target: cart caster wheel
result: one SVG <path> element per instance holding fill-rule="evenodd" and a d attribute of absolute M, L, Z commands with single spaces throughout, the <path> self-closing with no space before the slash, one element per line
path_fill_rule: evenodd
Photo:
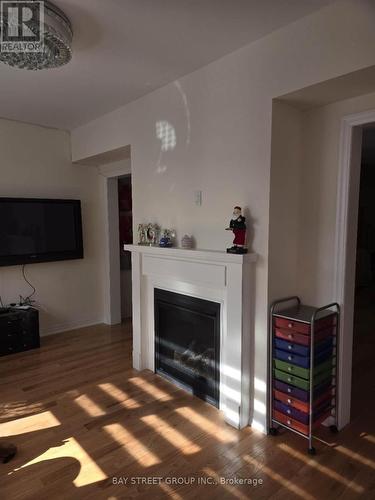
<path fill-rule="evenodd" d="M 308 454 L 311 455 L 316 455 L 316 449 L 313 447 L 312 447 L 308 449 Z"/>
<path fill-rule="evenodd" d="M 277 436 L 278 434 L 278 429 L 276 428 L 270 428 L 269 430 L 269 434 L 272 436 Z"/>
<path fill-rule="evenodd" d="M 331 425 L 329 428 L 331 433 L 335 434 L 339 432 L 337 426 L 335 425 Z"/>

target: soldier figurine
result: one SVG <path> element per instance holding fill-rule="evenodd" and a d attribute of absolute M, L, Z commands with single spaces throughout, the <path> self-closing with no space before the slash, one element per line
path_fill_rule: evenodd
<path fill-rule="evenodd" d="M 242 215 L 242 210 L 240 206 L 234 207 L 232 218 L 230 222 L 230 226 L 226 230 L 234 232 L 234 236 L 233 246 L 227 249 L 227 253 L 242 254 L 246 254 L 248 251 L 246 247 L 246 219 Z"/>

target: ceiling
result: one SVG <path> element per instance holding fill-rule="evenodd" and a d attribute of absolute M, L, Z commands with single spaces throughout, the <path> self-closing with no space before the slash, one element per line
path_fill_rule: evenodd
<path fill-rule="evenodd" d="M 72 22 L 74 33 L 72 61 L 63 68 L 37 72 L 15 69 L 0 63 L 0 117 L 64 129 L 72 129 L 134 100 L 198 68 L 312 12 L 335 0 L 54 0 L 55 4 L 64 10 Z"/>

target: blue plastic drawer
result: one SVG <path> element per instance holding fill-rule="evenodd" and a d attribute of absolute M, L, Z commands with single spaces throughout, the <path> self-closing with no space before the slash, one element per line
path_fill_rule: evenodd
<path fill-rule="evenodd" d="M 275 358 L 279 360 L 288 362 L 304 368 L 310 368 L 310 360 L 309 356 L 303 356 L 297 355 L 293 353 L 277 349 L 275 351 Z M 319 354 L 315 354 L 314 362 L 316 366 L 328 359 L 332 356 L 332 347 L 330 347 L 324 351 L 320 352 Z"/>
<path fill-rule="evenodd" d="M 294 364 L 295 365 L 305 368 L 309 368 L 310 366 L 310 362 L 309 357 L 304 356 L 300 356 L 292 353 L 277 349 L 275 351 L 275 358 L 279 360 Z"/>
<path fill-rule="evenodd" d="M 289 406 L 277 400 L 274 400 L 274 409 L 283 413 L 284 414 L 289 416 L 305 424 L 308 424 L 309 420 L 309 414 L 296 409 Z"/>
<path fill-rule="evenodd" d="M 304 346 L 299 344 L 292 343 L 275 337 L 275 348 L 298 355 L 303 356 L 310 356 L 310 349 L 308 346 Z M 332 337 L 319 342 L 315 347 L 315 354 L 318 354 L 332 346 L 333 342 L 333 338 Z"/>

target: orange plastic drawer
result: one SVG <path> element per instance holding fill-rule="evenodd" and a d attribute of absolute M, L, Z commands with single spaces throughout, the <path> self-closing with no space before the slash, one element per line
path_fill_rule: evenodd
<path fill-rule="evenodd" d="M 274 398 L 282 402 L 287 405 L 304 412 L 307 413 L 309 412 L 309 403 L 301 401 L 292 397 L 289 395 L 276 390 L 274 390 Z"/>
<path fill-rule="evenodd" d="M 306 435 L 308 434 L 309 430 L 309 426 L 301 423 L 278 411 L 274 410 L 273 413 L 273 418 L 277 421 L 293 429 Z"/>

